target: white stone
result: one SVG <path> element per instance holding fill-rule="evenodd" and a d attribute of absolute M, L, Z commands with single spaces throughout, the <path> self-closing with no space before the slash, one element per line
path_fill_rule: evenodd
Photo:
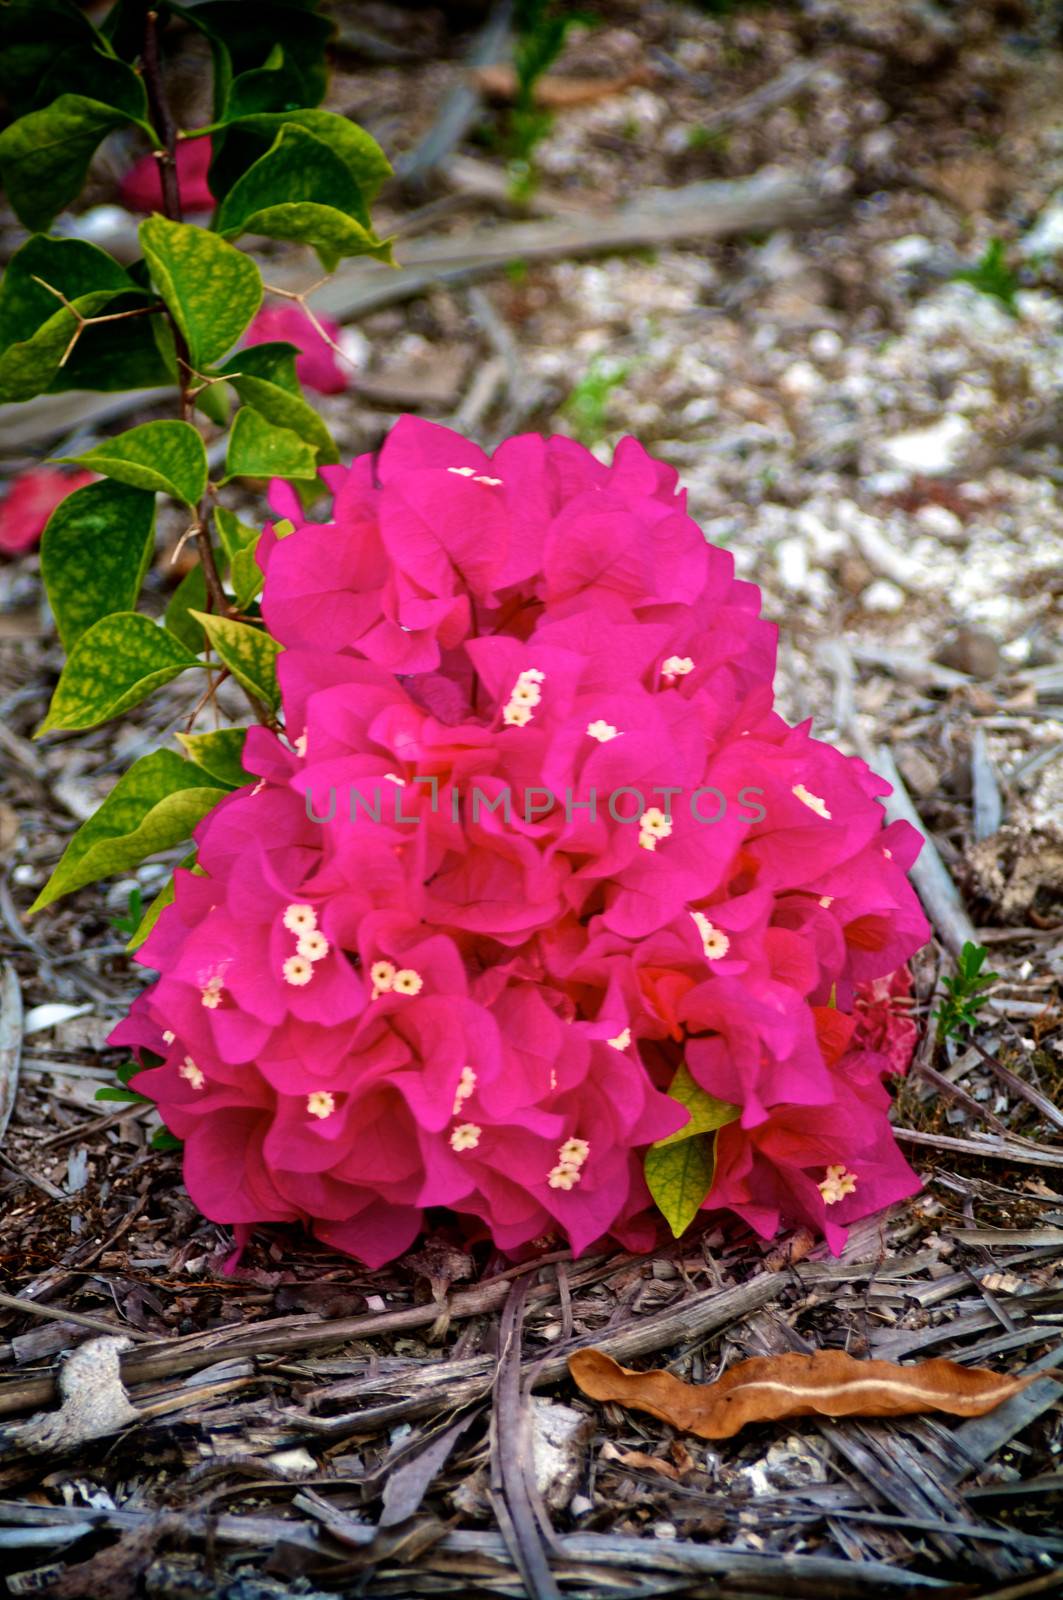
<path fill-rule="evenodd" d="M 809 342 L 809 351 L 814 360 L 821 361 L 831 361 L 838 357 L 844 348 L 843 341 L 838 333 L 834 329 L 825 328 L 816 331 L 812 336 Z"/>
<path fill-rule="evenodd" d="M 915 519 L 922 531 L 940 539 L 951 540 L 961 538 L 964 533 L 964 525 L 961 518 L 945 506 L 929 503 L 919 508 L 915 515 Z"/>
<path fill-rule="evenodd" d="M 889 614 L 899 613 L 906 605 L 906 596 L 900 587 L 888 579 L 878 579 L 871 583 L 861 594 L 860 598 L 862 607 L 868 611 Z"/>
<path fill-rule="evenodd" d="M 1053 197 L 1044 208 L 1031 228 L 1019 242 L 1019 252 L 1024 258 L 1029 259 L 1051 255 L 1063 250 L 1063 191 Z"/>
<path fill-rule="evenodd" d="M 964 418 L 948 412 L 937 422 L 925 428 L 909 430 L 883 442 L 881 452 L 890 464 L 916 474 L 935 475 L 949 472 L 957 463 L 972 434 L 970 423 Z"/>

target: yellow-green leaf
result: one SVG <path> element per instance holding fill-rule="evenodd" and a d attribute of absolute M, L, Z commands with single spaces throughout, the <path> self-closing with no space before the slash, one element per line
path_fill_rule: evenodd
<path fill-rule="evenodd" d="M 274 710 L 279 704 L 279 689 L 276 676 L 276 660 L 282 647 L 263 629 L 213 614 L 192 612 L 192 616 L 202 625 L 214 650 L 236 680 L 250 693 Z"/>
<path fill-rule="evenodd" d="M 248 256 L 205 228 L 153 216 L 139 226 L 139 240 L 154 282 L 187 341 L 192 363 L 200 372 L 227 354 L 257 312 L 263 293 L 259 269 Z"/>
<path fill-rule="evenodd" d="M 197 430 L 185 421 L 161 420 L 139 425 L 78 455 L 59 459 L 74 461 L 115 480 L 141 489 L 166 493 L 190 506 L 195 506 L 205 493 L 208 469 L 205 446 Z"/>
<path fill-rule="evenodd" d="M 62 642 L 68 651 L 95 622 L 116 611 L 129 612 L 136 602 L 154 545 L 155 497 L 149 492 L 107 480 L 78 489 L 57 506 L 45 528 L 41 545 L 41 570 Z"/>
<path fill-rule="evenodd" d="M 252 782 L 252 775 L 245 771 L 242 764 L 242 756 L 247 732 L 246 728 L 232 728 L 191 735 L 178 733 L 176 737 L 191 760 L 228 788 L 236 789 Z"/>
<path fill-rule="evenodd" d="M 114 717 L 147 697 L 153 690 L 189 669 L 204 665 L 176 639 L 146 616 L 130 612 L 118 612 L 101 618 L 77 640 L 63 670 L 46 717 L 36 736 L 58 729 L 75 730 L 93 727 Z"/>
<path fill-rule="evenodd" d="M 680 1065 L 668 1090 L 670 1096 L 688 1109 L 691 1117 L 682 1128 L 650 1147 L 645 1156 L 644 1169 L 647 1185 L 655 1202 L 667 1221 L 675 1237 L 679 1237 L 694 1219 L 711 1189 L 714 1175 L 716 1134 L 720 1128 L 737 1119 L 740 1109 L 709 1094 L 698 1085 L 685 1065 Z"/>
<path fill-rule="evenodd" d="M 126 871 L 147 857 L 189 838 L 195 825 L 222 797 L 227 789 L 209 774 L 171 751 L 161 750 L 140 758 L 122 777 L 98 809 L 81 827 L 70 841 L 56 869 L 30 909 L 32 914 L 73 890 L 104 877 Z"/>
<path fill-rule="evenodd" d="M 226 481 L 234 477 L 270 478 L 275 476 L 290 479 L 314 480 L 317 472 L 315 449 L 289 428 L 276 426 L 248 404 L 238 411 L 230 436 L 226 459 Z"/>

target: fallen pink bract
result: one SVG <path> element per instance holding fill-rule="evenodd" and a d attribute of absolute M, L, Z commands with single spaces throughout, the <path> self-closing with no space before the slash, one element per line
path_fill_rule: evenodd
<path fill-rule="evenodd" d="M 316 318 L 321 327 L 328 336 L 327 340 L 302 308 L 294 305 L 265 307 L 257 314 L 244 336 L 242 343 L 248 347 L 274 341 L 284 341 L 297 346 L 301 353 L 296 360 L 296 374 L 302 384 L 320 393 L 329 394 L 342 392 L 350 385 L 349 369 L 345 370 L 329 340 L 337 341 L 341 332 L 340 326 L 326 318 Z"/>
<path fill-rule="evenodd" d="M 202 138 L 184 140 L 177 145 L 175 161 L 177 180 L 183 211 L 194 213 L 214 210 L 215 200 L 206 181 L 212 155 L 211 137 L 205 134 Z M 119 192 L 122 203 L 131 210 L 144 213 L 161 212 L 164 208 L 158 160 L 151 152 L 138 159 L 121 180 Z"/>
<path fill-rule="evenodd" d="M 160 975 L 111 1037 L 159 1059 L 133 1079 L 184 1143 L 185 1183 L 205 1215 L 245 1233 L 256 1223 L 302 1220 L 322 1240 L 376 1266 L 414 1241 L 428 1208 L 444 1207 L 509 1253 L 566 1240 L 578 1252 L 609 1236 L 634 1249 L 651 1245 L 658 1225 L 641 1170 L 646 1147 L 687 1123 L 687 1111 L 665 1092 L 682 1062 L 702 1089 L 742 1111 L 718 1136 L 716 1175 L 705 1209 L 730 1208 L 766 1238 L 785 1224 L 808 1224 L 839 1249 L 849 1224 L 919 1187 L 888 1127 L 887 1058 L 859 1029 L 854 994 L 902 966 L 929 933 L 906 875 L 921 841 L 903 821 L 884 826 L 882 779 L 772 711 L 775 630 L 759 617 L 759 595 L 687 515 L 675 472 L 624 439 L 608 467 L 568 438 L 514 437 L 490 456 L 446 428 L 403 417 L 377 454 L 323 472 L 335 499 L 330 523 L 306 522 L 293 490 L 275 483 L 273 506 L 296 530 L 261 540 L 265 622 L 286 648 L 278 660 L 286 733 L 250 730 L 244 764 L 255 780 L 226 799 L 197 829 L 201 876 L 179 870 L 175 894 L 140 953 Z"/>
<path fill-rule="evenodd" d="M 95 475 L 87 471 L 66 472 L 48 467 L 41 467 L 14 479 L 0 505 L 0 552 L 10 555 L 19 554 L 32 548 L 38 541 L 50 516 L 58 505 L 77 489 L 94 481 Z"/>

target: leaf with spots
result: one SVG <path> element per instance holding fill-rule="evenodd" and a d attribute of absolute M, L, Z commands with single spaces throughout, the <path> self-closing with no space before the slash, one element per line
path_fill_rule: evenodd
<path fill-rule="evenodd" d="M 229 728 L 198 734 L 177 734 L 177 739 L 191 760 L 228 788 L 234 789 L 250 784 L 254 777 L 243 768 L 242 759 L 247 730 L 243 728 Z"/>
<path fill-rule="evenodd" d="M 47 390 L 61 372 L 60 364 L 78 328 L 78 318 L 101 314 L 118 296 L 133 296 L 132 305 L 140 293 L 130 276 L 106 252 L 85 241 L 32 237 L 12 256 L 0 285 L 0 401 L 24 400 Z"/>
<path fill-rule="evenodd" d="M 205 613 L 192 613 L 203 627 L 214 650 L 236 679 L 249 693 L 272 709 L 276 709 L 280 698 L 276 675 L 276 660 L 282 647 L 262 629 L 227 618 Z"/>
<path fill-rule="evenodd" d="M 190 838 L 194 826 L 228 792 L 225 786 L 202 769 L 169 750 L 159 750 L 140 758 L 120 779 L 95 813 L 75 833 L 50 879 L 30 909 L 33 914 L 67 893 L 101 878 L 127 871 L 148 857 Z"/>
<path fill-rule="evenodd" d="M 99 725 L 142 701 L 156 688 L 189 669 L 204 665 L 176 639 L 146 616 L 131 612 L 118 612 L 102 618 L 79 637 L 65 665 L 44 722 L 37 731 L 37 737 L 54 730 L 79 730 Z"/>
<path fill-rule="evenodd" d="M 143 117 L 79 94 L 63 94 L 44 107 L 30 112 L 0 132 L 0 180 L 19 219 L 30 231 L 46 233 L 57 213 L 75 199 L 82 187 L 94 152 L 107 134 L 130 122 L 136 122 L 155 138 Z"/>
<path fill-rule="evenodd" d="M 107 480 L 78 489 L 58 505 L 45 527 L 41 547 L 41 570 L 62 642 L 68 651 L 95 622 L 116 611 L 132 611 L 154 548 L 155 496 L 150 492 Z"/>
<path fill-rule="evenodd" d="M 76 456 L 60 459 L 75 461 L 119 482 L 141 489 L 166 493 L 190 506 L 195 506 L 205 493 L 208 469 L 205 447 L 197 429 L 183 421 L 160 420 L 139 425 Z"/>
<path fill-rule="evenodd" d="M 229 510 L 218 506 L 214 513 L 214 520 L 229 564 L 230 578 L 237 610 L 245 611 L 261 590 L 265 576 L 257 562 L 255 553 L 261 536 L 260 530 L 243 523 Z"/>
<path fill-rule="evenodd" d="M 739 1117 L 740 1108 L 717 1099 L 699 1086 L 685 1065 L 680 1065 L 668 1090 L 668 1095 L 688 1109 L 691 1119 L 681 1128 L 649 1148 L 644 1157 L 645 1178 L 653 1199 L 665 1217 L 675 1237 L 679 1237 L 691 1223 L 711 1189 L 715 1167 L 715 1138 L 718 1130 Z"/>
<path fill-rule="evenodd" d="M 153 216 L 139 226 L 139 241 L 154 282 L 188 344 L 192 364 L 199 372 L 226 355 L 260 307 L 263 291 L 259 269 L 249 257 L 206 229 Z"/>
<path fill-rule="evenodd" d="M 748 1424 L 811 1415 L 888 1417 L 938 1412 L 957 1417 L 980 1417 L 1028 1387 L 1040 1374 L 1010 1378 L 985 1368 L 969 1367 L 942 1358 L 907 1367 L 879 1360 L 858 1360 L 837 1349 L 757 1357 L 738 1363 L 711 1385 L 690 1385 L 663 1370 L 641 1372 L 624 1368 L 601 1350 L 583 1349 L 569 1357 L 569 1371 L 582 1392 L 597 1401 L 618 1403 L 651 1415 L 679 1429 L 710 1440 L 730 1439 Z"/>
<path fill-rule="evenodd" d="M 236 181 L 216 213 L 218 231 L 227 238 L 247 232 L 313 245 L 324 260 L 369 254 L 387 262 L 392 261 L 390 242 L 377 239 L 369 226 L 363 192 L 343 160 L 322 139 L 295 123 L 283 124 L 272 147 Z"/>
<path fill-rule="evenodd" d="M 241 399 L 273 425 L 292 431 L 316 450 L 320 464 L 331 464 L 338 461 L 339 453 L 326 426 L 320 416 L 301 394 L 295 370 L 296 347 L 286 343 L 270 342 L 238 352 L 221 370 L 230 374 L 229 380 Z"/>
<path fill-rule="evenodd" d="M 314 480 L 317 472 L 316 450 L 290 428 L 277 426 L 251 406 L 245 405 L 238 411 L 230 437 L 226 459 L 226 481 L 238 477 Z"/>

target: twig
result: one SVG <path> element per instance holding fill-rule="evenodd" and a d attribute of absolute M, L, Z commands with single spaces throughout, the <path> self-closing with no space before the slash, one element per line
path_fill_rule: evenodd
<path fill-rule="evenodd" d="M 924 845 L 911 870 L 911 877 L 935 929 L 950 952 L 958 957 L 965 943 L 977 944 L 977 935 L 954 884 L 928 831 L 922 823 L 906 789 L 891 752 L 887 746 L 880 746 L 874 760 L 875 769 L 893 786 L 893 793 L 882 802 L 890 821 L 904 819 L 924 836 Z"/>
<path fill-rule="evenodd" d="M 1003 804 L 998 783 L 988 755 L 984 730 L 978 726 L 974 733 L 971 750 L 971 768 L 974 836 L 978 842 L 998 832 L 1003 819 Z"/>
<path fill-rule="evenodd" d="M 155 152 L 159 167 L 165 216 L 172 221 L 181 222 L 183 218 L 175 155 L 178 139 L 178 130 L 170 108 L 161 73 L 158 38 L 158 13 L 149 9 L 146 14 L 142 56 L 144 81 L 153 123 L 162 134 L 164 150 Z M 207 595 L 207 608 L 220 616 L 229 615 L 230 608 L 218 570 L 203 506 L 195 512 L 196 543 L 204 573 Z M 181 375 L 180 384 L 182 419 L 194 426 L 196 390 L 192 380 L 199 377 L 192 364 L 187 340 L 171 313 L 166 313 L 173 333 L 176 362 Z"/>
<path fill-rule="evenodd" d="M 521 1336 L 528 1283 L 526 1277 L 513 1282 L 503 1310 L 499 1334 L 501 1353 L 497 1365 L 490 1433 L 492 1503 L 511 1557 L 520 1573 L 528 1593 L 538 1600 L 561 1600 L 561 1594 L 550 1568 L 545 1543 L 532 1497 L 534 1493 L 534 1470 L 529 1405 L 521 1382 Z"/>
<path fill-rule="evenodd" d="M 894 1135 L 904 1142 L 924 1145 L 944 1151 L 961 1153 L 986 1159 L 1005 1160 L 1020 1165 L 1032 1165 L 1063 1169 L 1063 1148 L 1057 1151 L 1043 1146 L 1024 1146 L 1000 1141 L 965 1139 L 923 1131 L 893 1126 Z"/>
<path fill-rule="evenodd" d="M 25 1315 L 60 1322 L 67 1322 L 108 1335 L 127 1336 L 139 1341 L 149 1341 L 153 1336 L 129 1325 L 114 1323 L 103 1319 L 26 1299 L 0 1292 L 0 1307 Z"/>
<path fill-rule="evenodd" d="M 2 1143 L 15 1103 L 19 1076 L 23 1031 L 23 1011 L 21 991 L 16 971 L 11 963 L 5 961 L 0 969 L 0 1143 Z"/>

